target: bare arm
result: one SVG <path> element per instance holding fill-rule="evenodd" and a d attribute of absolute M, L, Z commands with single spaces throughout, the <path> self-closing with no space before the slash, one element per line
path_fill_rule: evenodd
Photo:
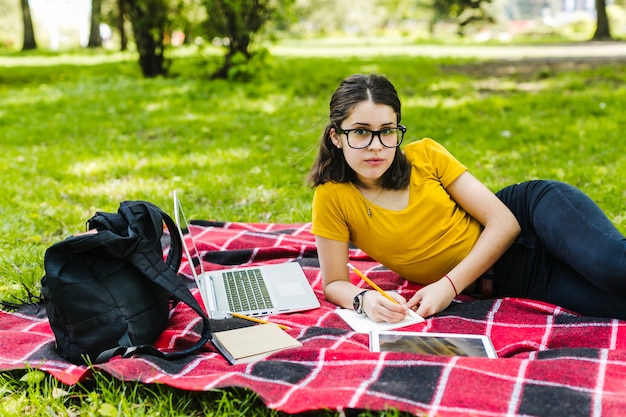
<path fill-rule="evenodd" d="M 348 243 L 316 236 L 316 242 L 322 277 L 324 293 L 327 300 L 344 308 L 353 309 L 353 298 L 364 289 L 351 283 L 347 266 L 349 250 Z M 367 316 L 376 321 L 396 322 L 402 320 L 408 312 L 405 299 L 396 293 L 390 293 L 400 304 L 393 303 L 375 291 L 369 291 L 364 297 L 363 304 Z"/>
<path fill-rule="evenodd" d="M 484 229 L 474 247 L 466 257 L 447 274 L 459 293 L 465 289 L 492 266 L 510 246 L 514 242 L 520 231 L 520 227 L 515 217 L 505 205 L 484 185 L 467 171 L 447 187 L 447 191 L 458 204 L 469 214 L 483 225 Z M 424 317 L 429 316 L 445 309 L 451 302 L 455 295 L 454 290 L 449 280 L 445 277 L 419 290 L 407 303 L 410 308 L 418 306 L 417 313 Z"/>

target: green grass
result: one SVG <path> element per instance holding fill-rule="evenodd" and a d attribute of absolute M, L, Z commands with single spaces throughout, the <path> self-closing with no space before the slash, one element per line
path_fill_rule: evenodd
<path fill-rule="evenodd" d="M 0 404 L 0 414 L 4 417 L 41 416 L 75 416 L 80 415 L 104 417 L 160 416 L 177 417 L 200 416 L 227 416 L 248 417 L 267 416 L 274 417 L 286 414 L 266 409 L 258 397 L 252 392 L 239 389 L 217 390 L 210 392 L 184 392 L 159 384 L 144 385 L 137 383 L 115 380 L 100 373 L 96 372 L 89 383 L 67 387 L 40 371 L 31 370 L 26 374 L 8 373 L 0 374 L 0 394 L 4 397 Z M 390 417 L 397 414 L 386 414 Z"/>
<path fill-rule="evenodd" d="M 620 63 L 573 67 L 548 64 L 514 67 L 468 61 L 400 56 L 323 57 L 277 56 L 249 83 L 209 81 L 209 72 L 219 64 L 214 54 L 176 56 L 170 78 L 142 79 L 134 56 L 118 54 L 103 57 L 94 53 L 53 56 L 0 56 L 0 174 L 2 189 L 0 196 L 0 293 L 4 300 L 24 299 L 27 288 L 38 294 L 45 248 L 71 234 L 83 230 L 85 221 L 97 210 L 115 211 L 123 199 L 146 199 L 171 212 L 170 191 L 178 189 L 191 218 L 254 222 L 308 222 L 312 192 L 304 181 L 327 117 L 329 97 L 342 78 L 354 72 L 379 72 L 389 75 L 403 97 L 403 124 L 408 125 L 407 142 L 428 136 L 440 141 L 494 191 L 510 183 L 539 178 L 559 179 L 577 185 L 595 199 L 621 231 L 626 230 L 626 142 L 622 134 L 626 121 L 626 72 Z M 235 415 L 236 410 L 247 410 L 247 415 L 279 415 L 265 408 L 255 396 L 239 389 L 207 393 L 186 393 L 160 386 L 122 383 L 98 374 L 89 386 L 65 387 L 37 371 L 0 373 L 0 391 L 3 397 L 0 415 L 45 414 L 116 415 L 114 410 L 122 410 L 124 415 Z"/>

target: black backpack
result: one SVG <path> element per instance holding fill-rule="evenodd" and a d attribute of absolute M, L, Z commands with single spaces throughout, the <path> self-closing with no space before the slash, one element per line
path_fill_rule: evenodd
<path fill-rule="evenodd" d="M 168 359 L 179 358 L 200 349 L 210 338 L 211 332 L 209 319 L 184 283 L 185 278 L 177 275 L 182 255 L 182 243 L 174 220 L 152 203 L 141 201 L 127 201 L 120 204 L 118 213 L 97 212 L 87 223 L 88 231 L 68 238 L 49 247 L 46 251 L 44 259 L 45 276 L 41 279 L 45 308 L 55 337 L 57 350 L 61 356 L 73 363 L 102 363 L 117 355 L 128 357 L 142 352 Z M 203 328 L 200 340 L 193 346 L 185 350 L 165 354 L 151 345 L 166 327 L 172 302 L 183 301 L 203 318 Z M 170 245 L 166 259 L 163 254 L 163 222 L 169 231 Z"/>

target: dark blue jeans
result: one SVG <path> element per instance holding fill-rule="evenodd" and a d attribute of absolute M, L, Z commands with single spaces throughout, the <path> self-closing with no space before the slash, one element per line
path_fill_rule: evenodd
<path fill-rule="evenodd" d="M 521 233 L 518 239 L 494 266 L 494 295 L 522 297 L 550 302 L 585 315 L 626 319 L 626 239 L 616 228 L 596 204 L 586 195 L 576 188 L 564 183 L 555 181 L 531 181 L 506 187 L 496 195 L 511 209 L 521 226 Z"/>

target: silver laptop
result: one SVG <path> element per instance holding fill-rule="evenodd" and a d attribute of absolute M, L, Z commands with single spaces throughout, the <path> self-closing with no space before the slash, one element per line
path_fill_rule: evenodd
<path fill-rule="evenodd" d="M 230 317 L 229 312 L 234 312 L 251 316 L 261 316 L 280 313 L 301 311 L 318 308 L 320 304 L 311 287 L 299 263 L 293 262 L 247 267 L 232 268 L 214 271 L 205 271 L 196 245 L 176 191 L 173 192 L 175 221 L 183 243 L 183 249 L 190 264 L 190 268 L 195 279 L 209 317 L 213 319 L 222 319 Z"/>

